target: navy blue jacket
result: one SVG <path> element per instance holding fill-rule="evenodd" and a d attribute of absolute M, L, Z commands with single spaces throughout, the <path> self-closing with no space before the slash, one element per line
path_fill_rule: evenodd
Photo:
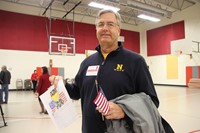
<path fill-rule="evenodd" d="M 100 114 L 95 110 L 96 106 L 93 101 L 97 95 L 97 90 L 95 84 L 95 80 L 97 80 L 99 85 L 102 89 L 107 99 L 110 100 L 125 94 L 131 94 L 143 92 L 150 96 L 156 106 L 158 107 L 159 103 L 152 79 L 145 61 L 142 56 L 134 52 L 128 50 L 123 47 L 121 43 L 119 43 L 119 48 L 116 50 L 108 54 L 108 55 L 105 61 L 101 53 L 100 46 L 97 46 L 96 50 L 99 51 L 85 59 L 81 64 L 80 68 L 75 78 L 75 84 L 66 84 L 67 90 L 71 98 L 76 100 L 81 98 L 82 116 L 82 133 L 104 133 L 106 129 L 105 123 L 102 119 Z M 89 66 L 93 66 L 98 64 L 100 67 L 97 76 L 86 76 L 86 73 Z"/>

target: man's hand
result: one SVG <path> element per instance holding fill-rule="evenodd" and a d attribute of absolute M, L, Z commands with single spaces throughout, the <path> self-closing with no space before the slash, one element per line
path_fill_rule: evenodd
<path fill-rule="evenodd" d="M 118 105 L 113 102 L 109 102 L 109 105 L 110 109 L 107 115 L 103 114 L 101 110 L 97 107 L 96 109 L 105 116 L 106 119 L 121 119 L 125 117 L 125 114 L 122 108 Z"/>
<path fill-rule="evenodd" d="M 63 81 L 63 77 L 59 76 L 58 76 L 53 75 L 49 77 L 49 81 L 50 81 L 53 86 L 54 84 L 54 88 L 56 88 L 59 80 L 62 79 Z"/>

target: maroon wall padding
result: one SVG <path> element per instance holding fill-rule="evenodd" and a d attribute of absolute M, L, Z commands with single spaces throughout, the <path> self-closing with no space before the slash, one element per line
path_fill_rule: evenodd
<path fill-rule="evenodd" d="M 168 25 L 158 28 L 150 30 L 147 31 L 147 55 L 149 56 L 162 55 L 171 54 L 171 46 L 170 42 L 174 40 L 183 39 L 185 38 L 185 32 L 184 25 L 184 21 L 179 21 L 181 22 L 178 22 Z"/>
<path fill-rule="evenodd" d="M 140 53 L 140 44 L 139 46 L 140 42 L 140 34 L 137 32 L 133 32 L 122 30 L 121 29 L 121 34 L 119 35 L 124 36 L 125 39 L 123 40 L 125 40 L 123 44 L 125 45 L 123 46 L 135 52 Z"/>
<path fill-rule="evenodd" d="M 76 23 L 75 27 L 76 31 L 75 31 L 76 47 L 76 53 L 85 53 L 85 50 L 94 50 L 98 43 L 98 41 L 96 37 L 96 34 L 95 25 L 92 25 L 80 23 Z"/>
<path fill-rule="evenodd" d="M 0 18 L 1 16 L 0 25 L 0 35 L 1 39 L 0 44 L 0 49 L 18 50 L 35 51 L 48 51 L 49 47 L 48 43 L 48 39 L 49 35 L 64 36 L 74 35 L 76 44 L 76 53 L 85 53 L 85 50 L 94 50 L 98 42 L 96 35 L 95 25 L 81 23 L 75 22 L 74 25 L 74 34 L 73 31 L 73 22 L 54 19 L 49 20 L 49 18 L 35 16 L 16 13 L 0 10 Z M 121 35 L 125 37 L 124 46 L 129 49 L 138 53 L 140 52 L 140 41 L 139 32 L 137 32 L 122 30 Z M 51 21 L 51 29 L 48 27 Z"/>
<path fill-rule="evenodd" d="M 21 14 L 16 14 L 16 13 L 1 11 L 0 9 L 0 19 L 1 17 L 0 24 L 0 49 L 20 50 L 40 51 L 48 51 L 48 42 L 46 30 L 46 18 L 39 17 Z"/>

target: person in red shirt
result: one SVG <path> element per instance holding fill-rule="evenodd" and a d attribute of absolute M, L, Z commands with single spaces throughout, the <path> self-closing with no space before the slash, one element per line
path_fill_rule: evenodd
<path fill-rule="evenodd" d="M 37 87 L 36 94 L 38 97 L 39 102 L 41 107 L 41 112 L 39 113 L 43 113 L 47 114 L 47 112 L 44 107 L 43 102 L 42 104 L 40 97 L 38 96 L 42 95 L 46 90 L 47 92 L 47 90 L 51 85 L 50 81 L 49 80 L 50 75 L 49 75 L 47 67 L 43 66 L 45 67 L 42 67 L 42 74 L 39 78 L 39 82 Z"/>
<path fill-rule="evenodd" d="M 35 69 L 33 74 L 32 72 L 31 79 L 33 86 L 33 92 L 35 93 L 38 79 L 37 71 Z"/>

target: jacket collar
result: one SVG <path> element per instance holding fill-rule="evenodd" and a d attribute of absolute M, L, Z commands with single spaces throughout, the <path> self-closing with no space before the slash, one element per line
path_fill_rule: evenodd
<path fill-rule="evenodd" d="M 123 48 L 123 46 L 122 42 L 118 42 L 118 46 L 120 46 L 114 51 L 118 51 Z M 94 49 L 97 50 L 100 54 L 101 52 L 101 48 L 99 43 L 98 46 Z M 112 52 L 114 52 L 113 50 Z"/>

